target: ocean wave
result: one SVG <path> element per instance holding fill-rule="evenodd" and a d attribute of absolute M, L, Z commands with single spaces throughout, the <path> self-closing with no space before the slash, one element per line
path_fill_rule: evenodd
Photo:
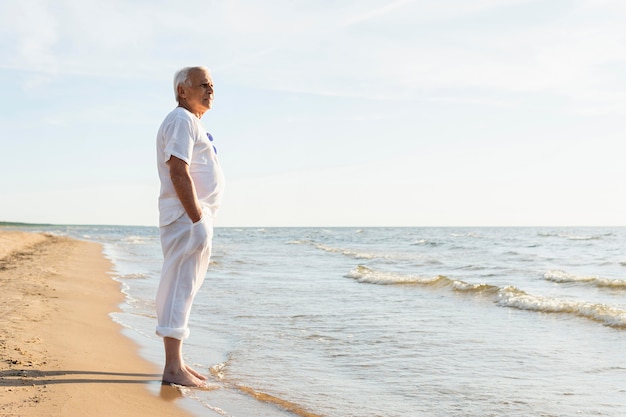
<path fill-rule="evenodd" d="M 468 237 L 475 238 L 479 237 L 479 234 L 475 232 L 469 232 L 465 233 L 451 233 L 450 236 L 455 238 L 460 237 Z"/>
<path fill-rule="evenodd" d="M 615 235 L 611 232 L 602 234 L 588 235 L 580 235 L 568 233 L 558 233 L 544 232 L 540 232 L 536 234 L 540 237 L 557 237 L 575 241 L 578 240 L 582 241 L 591 240 L 598 240 Z"/>
<path fill-rule="evenodd" d="M 136 244 L 151 243 L 157 239 L 157 237 L 155 236 L 147 236 L 133 235 L 129 235 L 121 239 L 121 241 L 127 243 Z"/>
<path fill-rule="evenodd" d="M 385 258 L 389 256 L 382 254 L 378 254 L 367 252 L 363 252 L 346 249 L 338 248 L 333 247 L 321 244 L 313 244 L 316 248 L 327 252 L 334 253 L 338 253 L 350 257 L 357 259 L 366 259 Z"/>
<path fill-rule="evenodd" d="M 237 388 L 242 392 L 261 402 L 271 404 L 279 407 L 297 416 L 304 417 L 321 417 L 321 415 L 310 412 L 300 405 L 295 403 L 254 389 L 243 385 L 237 385 Z"/>
<path fill-rule="evenodd" d="M 286 244 L 291 245 L 299 245 L 307 243 L 306 241 L 302 240 L 289 240 L 291 241 L 287 241 Z"/>
<path fill-rule="evenodd" d="M 283 409 L 296 416 L 305 417 L 323 417 L 318 414 L 316 414 L 307 410 L 303 406 L 289 400 L 263 392 L 245 385 L 242 385 L 234 381 L 230 381 L 228 377 L 225 374 L 231 360 L 230 358 L 223 362 L 215 365 L 209 368 L 211 375 L 217 379 L 219 383 L 228 388 L 235 388 L 260 402 L 261 402 L 273 405 Z M 219 388 L 222 385 L 217 385 L 211 389 Z M 228 415 L 224 411 L 221 415 Z M 203 405 L 208 406 L 208 404 Z"/>
<path fill-rule="evenodd" d="M 424 239 L 420 239 L 415 241 L 410 244 L 412 246 L 429 246 L 434 247 L 439 246 L 442 244 L 441 243 Z"/>
<path fill-rule="evenodd" d="M 626 280 L 604 278 L 595 276 L 577 276 L 561 270 L 550 270 L 544 274 L 544 279 L 558 283 L 581 283 L 593 285 L 597 287 L 618 288 L 626 288 Z"/>
<path fill-rule="evenodd" d="M 413 275 L 406 275 L 392 272 L 378 271 L 369 268 L 365 266 L 357 266 L 357 268 L 349 272 L 345 277 L 354 279 L 359 282 L 366 283 L 384 285 L 407 284 L 420 284 L 424 285 L 428 284 L 432 284 L 445 277 L 440 276 L 430 277 L 424 277 Z"/>
<path fill-rule="evenodd" d="M 407 253 L 395 252 L 388 252 L 390 253 L 356 250 L 336 247 L 311 241 L 292 241 L 288 244 L 308 244 L 317 249 L 330 253 L 340 254 L 347 257 L 358 260 L 372 260 L 374 259 L 388 261 L 415 261 L 415 256 Z M 439 261 L 430 259 L 426 263 L 439 263 Z"/>
<path fill-rule="evenodd" d="M 416 275 L 409 275 L 392 272 L 374 270 L 365 266 L 359 266 L 344 276 L 359 281 L 357 282 L 382 285 L 417 285 L 428 286 L 447 287 L 455 291 L 469 293 L 473 292 L 478 293 L 497 291 L 498 287 L 483 283 L 473 284 L 458 280 L 454 280 L 442 275 L 425 277 Z"/>
<path fill-rule="evenodd" d="M 545 297 L 529 294 L 513 286 L 501 289 L 498 293 L 497 300 L 497 304 L 501 306 L 524 310 L 547 313 L 564 313 L 586 318 L 596 321 L 608 326 L 618 328 L 626 328 L 626 311 L 618 308 L 603 304 L 566 300 L 555 298 Z"/>
<path fill-rule="evenodd" d="M 120 279 L 125 280 L 144 279 L 149 277 L 149 275 L 145 273 L 131 273 L 129 274 L 120 275 L 119 278 Z"/>
<path fill-rule="evenodd" d="M 349 272 L 345 277 L 354 279 L 359 282 L 364 283 L 383 285 L 406 285 L 425 286 L 433 288 L 446 289 L 459 293 L 484 297 L 490 297 L 498 306 L 544 313 L 563 313 L 585 318 L 599 322 L 607 326 L 626 329 L 626 310 L 603 304 L 569 300 L 533 295 L 513 286 L 501 287 L 484 283 L 469 283 L 464 281 L 451 279 L 445 276 L 440 275 L 432 277 L 428 277 L 376 270 L 363 266 L 359 266 Z"/>

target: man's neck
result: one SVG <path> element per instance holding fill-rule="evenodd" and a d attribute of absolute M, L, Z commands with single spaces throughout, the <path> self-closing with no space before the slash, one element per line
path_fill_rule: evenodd
<path fill-rule="evenodd" d="M 205 112 L 195 112 L 186 105 L 186 103 L 179 102 L 178 108 L 179 107 L 183 108 L 194 115 L 199 119 L 201 119 L 201 118 L 204 113 Z"/>

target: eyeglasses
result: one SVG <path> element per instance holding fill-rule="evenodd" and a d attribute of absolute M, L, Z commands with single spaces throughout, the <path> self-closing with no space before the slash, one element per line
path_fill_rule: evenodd
<path fill-rule="evenodd" d="M 214 139 L 211 134 L 207 132 L 207 136 L 210 142 L 213 142 Z M 213 148 L 216 155 L 217 155 L 217 150 L 215 146 L 213 144 Z"/>

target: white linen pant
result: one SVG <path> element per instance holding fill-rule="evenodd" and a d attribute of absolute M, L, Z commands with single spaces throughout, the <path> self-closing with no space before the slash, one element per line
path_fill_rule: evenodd
<path fill-rule="evenodd" d="M 160 228 L 161 243 L 164 259 L 161 276 L 156 298 L 156 307 L 158 323 L 156 331 L 157 335 L 182 340 L 189 336 L 188 321 L 193 300 L 204 280 L 210 260 L 213 232 L 213 219 L 205 213 L 200 221 L 193 223 L 186 214 L 173 223 Z"/>

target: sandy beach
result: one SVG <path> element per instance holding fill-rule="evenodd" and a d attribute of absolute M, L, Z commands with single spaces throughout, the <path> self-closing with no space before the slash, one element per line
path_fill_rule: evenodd
<path fill-rule="evenodd" d="M 108 314 L 117 310 L 123 299 L 119 284 L 108 275 L 112 265 L 103 255 L 99 244 L 50 235 L 5 231 L 0 231 L 0 282 L 2 286 L 0 354 L 0 415 L 7 416 L 174 416 L 190 415 L 176 405 L 178 391 L 171 387 L 160 387 L 160 370 L 139 356 L 138 347 L 121 333 L 121 326 L 112 321 Z"/>

